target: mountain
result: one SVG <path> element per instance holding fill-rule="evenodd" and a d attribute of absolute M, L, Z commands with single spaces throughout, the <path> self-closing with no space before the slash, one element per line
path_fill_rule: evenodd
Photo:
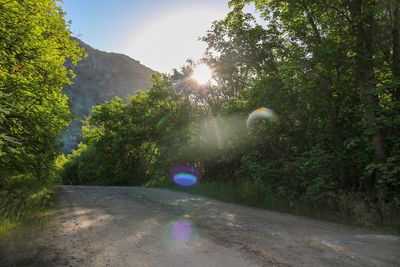
<path fill-rule="evenodd" d="M 79 62 L 73 69 L 76 75 L 73 80 L 73 84 L 68 86 L 64 89 L 70 100 L 72 111 L 76 118 L 62 136 L 62 140 L 64 144 L 63 153 L 69 153 L 80 142 L 81 138 L 80 128 L 82 124 L 82 120 L 90 114 L 92 107 L 110 99 L 116 96 L 123 98 L 130 94 L 131 95 L 135 94 L 138 89 L 145 90 L 151 87 L 150 78 L 155 71 L 139 63 L 140 62 L 122 54 L 112 53 L 101 51 L 93 48 L 78 39 L 77 40 L 82 47 L 88 52 L 88 57 Z"/>

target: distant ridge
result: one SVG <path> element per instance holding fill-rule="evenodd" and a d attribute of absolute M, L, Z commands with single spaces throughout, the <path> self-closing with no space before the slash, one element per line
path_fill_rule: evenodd
<path fill-rule="evenodd" d="M 82 119 L 89 115 L 92 107 L 117 96 L 124 98 L 129 94 L 134 95 L 138 89 L 146 90 L 151 87 L 150 76 L 156 72 L 143 65 L 138 61 L 122 54 L 101 51 L 91 47 L 80 40 L 76 39 L 79 43 L 88 53 L 88 57 L 79 62 L 73 69 L 76 76 L 73 80 L 73 84 L 65 88 L 65 92 L 70 99 L 72 111 L 77 118 L 69 127 L 62 137 L 64 145 L 63 152 L 68 154 L 80 141 L 81 137 L 80 128 L 82 124 Z"/>

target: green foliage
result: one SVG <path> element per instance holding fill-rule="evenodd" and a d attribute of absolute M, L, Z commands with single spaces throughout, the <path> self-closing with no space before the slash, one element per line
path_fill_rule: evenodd
<path fill-rule="evenodd" d="M 75 64 L 84 53 L 71 38 L 71 34 L 65 21 L 63 13 L 56 0 L 38 0 L 32 1 L 0 0 L 0 233 L 34 217 L 51 205 L 54 185 L 59 181 L 56 175 L 54 161 L 59 152 L 60 144 L 59 138 L 61 133 L 67 126 L 71 118 L 67 96 L 62 92 L 64 85 L 69 84 L 74 72 L 65 66 Z"/>
<path fill-rule="evenodd" d="M 64 181 L 75 184 L 123 184 L 172 186 L 168 171 L 175 166 L 190 165 L 202 171 L 204 178 L 196 189 L 208 196 L 216 196 L 226 200 L 283 210 L 287 210 L 319 217 L 319 212 L 329 206 L 332 217 L 362 225 L 394 225 L 400 214 L 399 196 L 400 192 L 400 140 L 398 134 L 400 128 L 398 74 L 392 66 L 396 64 L 390 32 L 397 25 L 383 14 L 393 11 L 390 0 L 387 6 L 378 4 L 374 1 L 357 1 L 350 5 L 342 1 L 294 1 L 256 0 L 252 1 L 232 0 L 230 4 L 232 10 L 224 20 L 215 22 L 203 40 L 209 44 L 203 61 L 210 65 L 214 71 L 216 83 L 201 86 L 188 79 L 193 67 L 192 63 L 170 76 L 155 76 L 150 90 L 131 97 L 127 103 L 117 98 L 96 107 L 85 123 L 83 144 L 67 158 L 63 176 Z M 272 119 L 256 123 L 247 129 L 245 121 L 248 114 L 262 105 L 271 108 L 277 115 Z M 246 3 L 254 3 L 265 21 L 261 25 L 249 14 L 243 12 Z"/>
<path fill-rule="evenodd" d="M 157 159 L 162 158 L 169 161 L 180 161 L 179 157 L 175 159 L 176 154 L 169 150 L 171 144 L 176 145 L 178 150 L 183 147 L 188 136 L 188 129 L 182 129 L 190 118 L 191 110 L 189 100 L 185 100 L 184 90 L 170 90 L 170 84 L 160 76 L 154 76 L 153 80 L 154 86 L 151 90 L 145 93 L 141 92 L 134 96 L 130 97 L 130 103 L 126 104 L 119 98 L 115 98 L 110 101 L 93 108 L 93 114 L 87 119 L 83 128 L 84 142 L 80 147 L 69 155 L 62 175 L 65 183 L 104 184 L 112 185 L 123 184 L 139 185 L 144 183 L 152 175 L 166 175 L 169 169 L 164 166 L 168 162 L 163 162 L 163 168 L 159 169 L 155 166 L 161 163 Z M 164 120 L 165 124 L 159 123 Z"/>
<path fill-rule="evenodd" d="M 59 148 L 58 140 L 60 134 L 65 128 L 71 118 L 66 95 L 62 93 L 64 85 L 69 83 L 73 74 L 71 70 L 65 67 L 66 62 L 76 63 L 83 53 L 76 42 L 72 40 L 61 10 L 56 1 L 51 0 L 29 1 L 22 1 L 0 1 L 0 136 L 0 179 L 22 173 L 33 173 L 38 177 L 46 177 L 50 166 Z"/>

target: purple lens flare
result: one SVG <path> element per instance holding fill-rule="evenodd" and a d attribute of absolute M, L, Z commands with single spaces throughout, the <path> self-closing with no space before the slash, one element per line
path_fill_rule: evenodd
<path fill-rule="evenodd" d="M 171 171 L 171 175 L 174 183 L 179 186 L 186 187 L 190 187 L 195 185 L 200 181 L 201 177 L 201 172 L 194 168 L 195 167 L 186 166 L 182 166 L 180 167 L 175 168 Z"/>
<path fill-rule="evenodd" d="M 182 219 L 183 220 L 178 220 L 172 227 L 172 236 L 175 241 L 179 243 L 186 243 L 190 238 L 192 234 L 192 227 L 191 223 L 187 221 Z"/>

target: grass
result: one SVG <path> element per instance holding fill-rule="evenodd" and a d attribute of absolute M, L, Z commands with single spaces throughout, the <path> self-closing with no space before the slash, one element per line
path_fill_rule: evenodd
<path fill-rule="evenodd" d="M 149 186 L 166 188 L 178 191 L 190 193 L 220 200 L 259 208 L 288 213 L 329 221 L 390 233 L 400 233 L 400 212 L 393 207 L 383 207 L 383 221 L 381 216 L 376 212 L 366 207 L 360 196 L 353 194 L 343 195 L 333 201 L 327 201 L 323 202 L 294 200 L 283 199 L 266 186 L 250 182 L 216 182 L 202 183 L 190 188 L 177 187 L 169 183 L 156 182 L 147 185 Z"/>
<path fill-rule="evenodd" d="M 8 233 L 12 231 L 14 231 L 18 228 L 18 224 L 16 222 L 9 219 L 4 219 L 6 218 L 2 219 L 1 218 L 0 225 L 0 237 L 3 236 L 4 236 Z"/>
<path fill-rule="evenodd" d="M 11 177 L 1 182 L 0 191 L 0 240 L 10 235 L 16 234 L 23 230 L 36 229 L 37 226 L 43 224 L 49 216 L 53 202 L 54 181 L 48 180 L 46 181 L 38 180 L 29 175 L 20 175 Z"/>

